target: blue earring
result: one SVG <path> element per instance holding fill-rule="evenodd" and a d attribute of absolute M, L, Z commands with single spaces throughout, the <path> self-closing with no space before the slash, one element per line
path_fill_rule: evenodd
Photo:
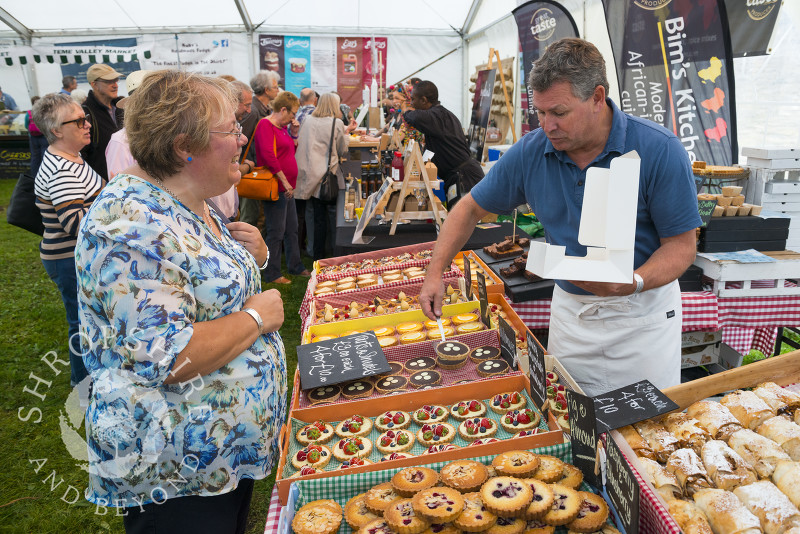
<path fill-rule="evenodd" d="M 192 157 L 190 155 L 187 159 L 188 162 L 191 162 L 192 161 Z"/>

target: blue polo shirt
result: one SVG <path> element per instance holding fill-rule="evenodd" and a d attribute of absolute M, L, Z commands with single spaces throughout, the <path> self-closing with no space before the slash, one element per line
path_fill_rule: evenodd
<path fill-rule="evenodd" d="M 613 112 L 612 126 L 605 148 L 588 167 L 609 168 L 611 160 L 632 150 L 636 151 L 641 159 L 635 247 L 634 268 L 641 266 L 660 245 L 660 238 L 675 236 L 700 226 L 701 222 L 697 209 L 696 188 L 687 152 L 674 134 L 651 121 L 622 113 L 611 100 L 606 99 Z M 470 192 L 479 206 L 492 213 L 507 213 L 526 201 L 543 225 L 548 243 L 565 246 L 567 256 L 586 256 L 586 247 L 577 242 L 587 169 L 580 170 L 566 153 L 555 149 L 540 127 L 529 133 L 511 147 L 482 180 Z M 564 290 L 574 294 L 589 294 L 583 290 L 563 280 L 557 280 L 557 284 Z"/>

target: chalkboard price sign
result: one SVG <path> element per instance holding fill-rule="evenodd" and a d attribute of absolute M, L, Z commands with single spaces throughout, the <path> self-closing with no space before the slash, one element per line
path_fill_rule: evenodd
<path fill-rule="evenodd" d="M 698 209 L 702 222 L 701 227 L 706 227 L 711 218 L 713 214 L 714 209 L 717 204 L 717 200 L 717 198 L 706 200 L 698 200 Z"/>
<path fill-rule="evenodd" d="M 478 294 L 480 303 L 481 319 L 487 328 L 491 328 L 491 325 L 489 317 L 488 300 L 485 277 L 481 272 L 477 272 L 478 288 Z"/>
<path fill-rule="evenodd" d="M 677 409 L 678 405 L 647 380 L 641 381 L 594 397 L 594 408 L 601 432 L 618 428 L 663 414 Z"/>
<path fill-rule="evenodd" d="M 529 367 L 529 375 L 531 387 L 531 396 L 537 406 L 542 407 L 546 400 L 546 373 L 544 357 L 544 353 L 530 332 L 526 332 L 527 340 Z"/>
<path fill-rule="evenodd" d="M 516 331 L 502 317 L 498 317 L 499 321 L 499 326 L 498 330 L 500 341 L 501 356 L 512 368 L 517 369 Z"/>
<path fill-rule="evenodd" d="M 605 441 L 606 459 L 606 491 L 620 519 L 627 534 L 638 534 L 639 510 L 639 503 L 640 495 L 639 486 L 631 469 L 614 440 L 608 435 Z"/>
<path fill-rule="evenodd" d="M 373 375 L 386 373 L 391 370 L 374 332 L 370 331 L 364 333 L 354 334 L 325 341 L 297 346 L 298 366 L 301 383 L 301 389 L 306 390 L 321 386 L 341 383 Z"/>
<path fill-rule="evenodd" d="M 464 268 L 466 288 L 466 295 L 468 300 L 472 300 L 472 284 L 471 263 L 468 256 L 464 255 Z"/>
<path fill-rule="evenodd" d="M 595 474 L 595 470 L 598 434 L 593 401 L 590 397 L 568 390 L 566 394 L 571 440 L 573 451 L 573 464 L 581 470 L 586 481 L 597 488 L 601 487 L 600 480 Z"/>

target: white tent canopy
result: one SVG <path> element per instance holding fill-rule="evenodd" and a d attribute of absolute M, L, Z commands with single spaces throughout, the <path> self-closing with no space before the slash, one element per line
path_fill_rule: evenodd
<path fill-rule="evenodd" d="M 134 37 L 141 43 L 167 44 L 189 34 L 221 35 L 229 40 L 234 59 L 230 74 L 247 81 L 258 68 L 258 34 L 388 37 L 387 76 L 389 84 L 405 78 L 429 63 L 436 62 L 415 75 L 438 84 L 442 103 L 464 119 L 468 117 L 469 77 L 477 65 L 487 63 L 489 48 L 496 48 L 503 58 L 518 56 L 517 27 L 510 12 L 523 0 L 407 0 L 394 4 L 355 0 L 229 0 L 140 0 L 131 3 L 118 0 L 76 0 L 67 4 L 59 0 L 0 0 L 0 46 L 52 44 Z M 796 104 L 800 83 L 791 73 L 800 72 L 800 31 L 800 1 L 783 2 L 773 36 L 770 55 L 736 59 L 735 65 L 739 146 L 800 146 L 800 104 Z M 52 64 L 0 65 L 0 88 L 14 96 L 22 109 L 30 105 L 29 96 L 59 89 L 61 76 L 60 66 Z M 576 21 L 581 36 L 595 43 L 607 58 L 612 99 L 617 97 L 616 80 L 601 0 L 560 0 Z"/>

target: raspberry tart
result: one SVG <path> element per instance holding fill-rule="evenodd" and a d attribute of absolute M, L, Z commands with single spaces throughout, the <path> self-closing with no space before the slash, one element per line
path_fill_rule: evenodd
<path fill-rule="evenodd" d="M 376 447 L 381 454 L 389 454 L 393 452 L 405 452 L 409 450 L 413 447 L 415 439 L 413 433 L 407 430 L 399 429 L 395 430 L 388 430 L 379 436 L 376 442 Z"/>
<path fill-rule="evenodd" d="M 388 430 L 393 430 L 404 429 L 410 426 L 412 420 L 409 414 L 403 411 L 388 411 L 375 418 L 374 426 L 381 432 L 384 432 Z"/>
<path fill-rule="evenodd" d="M 481 439 L 491 437 L 496 434 L 498 427 L 496 422 L 486 417 L 476 417 L 463 421 L 459 426 L 459 433 L 463 439 L 471 442 L 477 439 Z"/>
<path fill-rule="evenodd" d="M 415 455 L 405 452 L 393 452 L 382 456 L 381 461 L 387 461 L 398 460 L 412 457 Z"/>
<path fill-rule="evenodd" d="M 403 497 L 410 497 L 421 491 L 435 486 L 439 480 L 439 475 L 435 470 L 425 467 L 412 466 L 402 469 L 392 476 L 391 483 L 392 487 L 397 494 Z"/>
<path fill-rule="evenodd" d="M 420 534 L 429 527 L 430 522 L 417 514 L 413 508 L 411 499 L 407 498 L 393 502 L 384 513 L 384 518 L 387 524 L 398 534 Z"/>
<path fill-rule="evenodd" d="M 499 439 L 489 437 L 491 438 L 485 438 L 477 439 L 470 443 L 468 446 L 477 446 L 500 441 Z"/>
<path fill-rule="evenodd" d="M 297 441 L 304 446 L 313 443 L 325 443 L 334 437 L 333 428 L 330 424 L 319 420 L 303 427 L 297 431 L 296 436 Z"/>
<path fill-rule="evenodd" d="M 463 495 L 464 503 L 464 507 L 462 513 L 454 520 L 453 524 L 464 532 L 483 532 L 492 527 L 497 521 L 497 516 L 488 510 L 484 504 L 478 491 Z"/>
<path fill-rule="evenodd" d="M 502 415 L 510 411 L 522 409 L 526 405 L 527 401 L 525 397 L 518 392 L 508 392 L 506 393 L 498 394 L 494 396 L 489 404 L 490 407 L 494 412 Z"/>
<path fill-rule="evenodd" d="M 463 493 L 469 493 L 477 491 L 488 478 L 488 471 L 485 465 L 472 460 L 458 460 L 445 465 L 440 472 L 441 481 L 447 486 L 455 489 Z"/>
<path fill-rule="evenodd" d="M 458 449 L 459 447 L 450 443 L 441 444 L 433 445 L 429 447 L 423 453 L 424 455 L 431 454 L 453 450 Z"/>
<path fill-rule="evenodd" d="M 528 430 L 537 427 L 541 419 L 539 413 L 529 408 L 525 408 L 521 410 L 515 410 L 507 412 L 500 420 L 500 423 L 504 430 L 512 434 L 520 430 Z"/>
<path fill-rule="evenodd" d="M 463 510 L 464 504 L 464 500 L 460 492 L 452 488 L 446 487 L 433 487 L 417 492 L 412 499 L 412 502 L 415 512 L 430 521 L 438 523 L 445 523 L 450 522 L 457 518 Z"/>
<path fill-rule="evenodd" d="M 496 524 L 491 528 L 486 531 L 486 534 L 523 534 L 526 525 L 526 521 L 520 518 L 506 517 L 498 517 Z"/>
<path fill-rule="evenodd" d="M 357 457 L 353 457 L 343 462 L 339 465 L 337 469 L 341 470 L 373 464 L 370 460 L 363 458 Z"/>
<path fill-rule="evenodd" d="M 502 476 L 489 479 L 481 488 L 480 495 L 482 500 L 488 510 L 500 517 L 514 517 L 522 513 L 531 502 L 533 495 L 530 485 L 514 477 Z"/>
<path fill-rule="evenodd" d="M 534 474 L 537 470 L 540 462 L 539 455 L 529 451 L 521 450 L 515 450 L 502 453 L 498 455 L 493 459 L 491 464 L 499 475 L 508 476 L 513 476 L 521 478 L 526 478 Z"/>
<path fill-rule="evenodd" d="M 425 405 L 412 413 L 412 420 L 419 425 L 442 422 L 448 418 L 448 410 L 442 406 L 436 405 Z"/>
<path fill-rule="evenodd" d="M 424 424 L 417 433 L 417 439 L 421 445 L 428 447 L 433 445 L 452 442 L 456 436 L 456 431 L 454 427 L 447 423 L 434 423 L 430 424 Z"/>
<path fill-rule="evenodd" d="M 450 415 L 459 421 L 464 421 L 470 418 L 481 417 L 486 414 L 486 407 L 482 401 L 472 399 L 474 400 L 462 401 L 453 405 L 450 409 Z"/>
<path fill-rule="evenodd" d="M 541 518 L 552 506 L 553 501 L 555 497 L 548 484 L 536 479 L 528 478 L 522 481 L 528 483 L 533 491 L 533 497 L 531 502 L 523 514 L 525 518 L 529 520 Z"/>
<path fill-rule="evenodd" d="M 358 436 L 366 436 L 372 431 L 373 424 L 371 419 L 358 415 L 354 415 L 340 422 L 337 426 L 335 431 L 337 435 L 343 438 Z"/>
<path fill-rule="evenodd" d="M 348 461 L 354 457 L 368 457 L 372 450 L 372 443 L 368 438 L 360 437 L 353 437 L 349 438 L 343 438 L 336 443 L 333 448 L 333 454 L 336 459 L 342 462 Z"/>
<path fill-rule="evenodd" d="M 306 466 L 310 466 L 322 470 L 330 461 L 332 456 L 331 451 L 327 446 L 318 444 L 310 444 L 298 451 L 292 458 L 292 465 L 299 470 Z"/>
<path fill-rule="evenodd" d="M 599 529 L 607 520 L 609 513 L 608 505 L 602 497 L 590 492 L 579 491 L 578 494 L 582 500 L 578 514 L 574 520 L 567 524 L 567 528 L 572 531 L 579 532 L 593 532 Z"/>

